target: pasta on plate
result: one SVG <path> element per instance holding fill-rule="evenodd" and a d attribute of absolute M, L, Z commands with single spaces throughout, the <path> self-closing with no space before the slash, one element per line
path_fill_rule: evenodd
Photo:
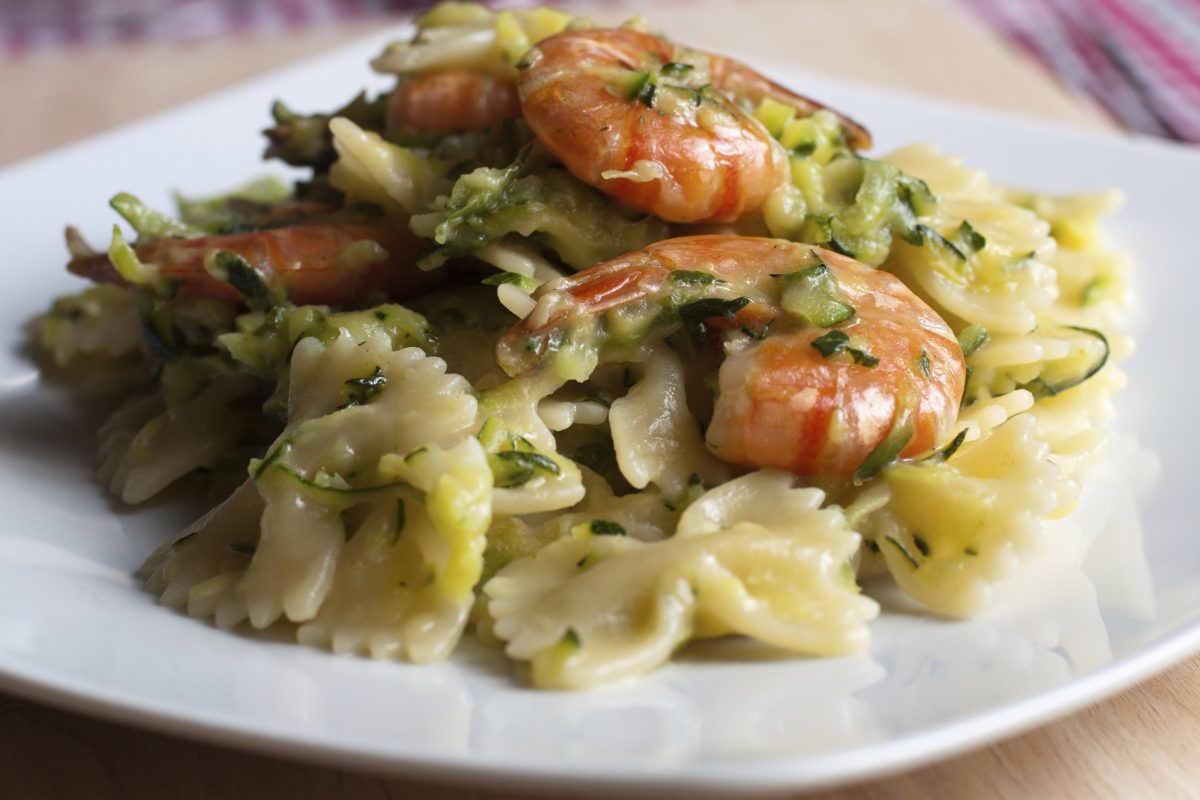
<path fill-rule="evenodd" d="M 308 172 L 294 185 L 264 178 L 221 197 L 181 200 L 173 217 L 120 193 L 111 203 L 134 233 L 116 227 L 105 251 L 68 228 L 69 269 L 95 285 L 54 302 L 35 331 L 45 368 L 81 392 L 114 400 L 99 436 L 99 480 L 127 504 L 145 503 L 188 475 L 235 476 L 229 497 L 147 558 L 141 576 L 162 602 L 224 627 L 289 625 L 298 641 L 340 652 L 424 662 L 446 659 L 469 629 L 527 665 L 535 686 L 580 689 L 648 672 L 692 640 L 741 634 L 807 656 L 836 656 L 863 650 L 879 606 L 858 584 L 881 572 L 932 613 L 966 617 L 987 608 L 990 588 L 1037 555 L 1049 521 L 1070 514 L 1087 468 L 1101 456 L 1130 341 L 1121 327 L 1129 264 L 1106 243 L 1100 224 L 1119 202 L 1117 194 L 1054 197 L 1008 188 L 928 144 L 869 157 L 870 132 L 856 121 L 730 60 L 652 36 L 640 19 L 610 30 L 553 9 L 494 11 L 472 3 L 444 2 L 420 17 L 412 39 L 392 44 L 371 65 L 397 81 L 382 97 L 358 96 L 334 112 L 303 114 L 276 102 L 266 155 Z"/>

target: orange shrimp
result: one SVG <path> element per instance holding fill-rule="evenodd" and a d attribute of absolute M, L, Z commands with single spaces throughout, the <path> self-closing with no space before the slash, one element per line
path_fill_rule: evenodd
<path fill-rule="evenodd" d="M 815 246 L 774 239 L 720 235 L 668 239 L 545 286 L 534 312 L 502 337 L 497 346 L 497 360 L 509 375 L 528 373 L 566 342 L 592 342 L 602 353 L 663 338 L 688 322 L 713 331 L 742 329 L 750 333 L 721 363 L 712 418 L 705 435 L 709 445 L 723 460 L 753 468 L 781 468 L 803 475 L 852 476 L 875 450 L 893 444 L 892 456 L 910 457 L 929 450 L 949 434 L 956 419 L 965 380 L 965 359 L 952 331 L 940 317 L 893 275 Z M 838 313 L 816 324 L 805 317 L 820 318 L 833 308 Z M 795 291 L 803 292 L 797 309 Z"/>
<path fill-rule="evenodd" d="M 522 114 L 514 83 L 481 72 L 459 69 L 446 69 L 420 75 L 401 81 L 388 99 L 386 115 L 386 130 L 394 134 L 440 134 L 497 128 L 504 120 L 518 117 Z"/>
<path fill-rule="evenodd" d="M 567 31 L 541 41 L 521 60 L 518 84 L 522 113 L 540 142 L 579 179 L 640 210 L 672 222 L 728 222 L 760 207 L 770 192 L 789 178 L 789 167 L 784 150 L 739 102 L 755 103 L 767 95 L 808 115 L 822 106 L 790 92 L 735 61 L 686 49 L 640 31 L 602 29 Z M 868 147 L 869 136 L 859 124 L 841 117 L 851 145 Z"/>
<path fill-rule="evenodd" d="M 216 278 L 204 268 L 208 254 L 219 251 L 239 254 L 263 277 L 286 285 L 293 303 L 352 306 L 382 295 L 395 299 L 412 294 L 430 284 L 430 277 L 411 266 L 418 243 L 406 230 L 359 222 L 308 221 L 286 226 L 232 234 L 185 238 L 162 237 L 139 243 L 133 248 L 139 259 L 158 268 L 159 273 L 175 281 L 177 297 L 213 297 L 239 302 L 243 299 L 231 284 Z M 127 283 L 104 253 L 72 259 L 67 266 L 71 272 L 99 283 Z M 356 260 L 347 256 L 347 246 L 367 240 L 377 243 L 386 251 L 386 258 Z"/>

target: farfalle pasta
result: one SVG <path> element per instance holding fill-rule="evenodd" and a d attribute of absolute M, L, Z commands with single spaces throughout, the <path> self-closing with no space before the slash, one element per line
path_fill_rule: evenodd
<path fill-rule="evenodd" d="M 173 217 L 119 193 L 111 204 L 127 223 L 101 251 L 69 229 L 70 270 L 98 284 L 56 302 L 35 326 L 48 371 L 84 392 L 113 395 L 115 410 L 100 431 L 100 483 L 127 504 L 141 503 L 195 474 L 235 488 L 225 500 L 147 558 L 141 577 L 162 602 L 225 628 L 284 626 L 303 644 L 382 659 L 442 661 L 473 632 L 525 665 L 534 686 L 578 689 L 644 674 L 696 639 L 744 635 L 794 653 L 834 657 L 863 650 L 880 605 L 860 590 L 861 578 L 887 572 L 902 591 L 937 615 L 967 616 L 987 608 L 991 587 L 1038 556 L 1050 521 L 1071 513 L 1088 468 L 1101 457 L 1130 339 L 1122 328 L 1129 262 L 1107 245 L 1101 228 L 1118 195 L 1052 197 L 1006 187 L 928 144 L 871 157 L 869 128 L 736 62 L 649 34 L 640 19 L 609 29 L 552 9 L 495 11 L 470 3 L 442 3 L 419 18 L 413 38 L 390 46 L 372 65 L 397 83 L 378 98 L 361 94 L 331 113 L 303 114 L 277 102 L 266 155 L 309 172 L 294 186 L 263 179 L 222 197 L 184 200 Z"/>

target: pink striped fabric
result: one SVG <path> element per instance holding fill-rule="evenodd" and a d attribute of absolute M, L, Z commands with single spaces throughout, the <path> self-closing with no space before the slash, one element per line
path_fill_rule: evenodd
<path fill-rule="evenodd" d="M 992 28 L 1005 35 L 1042 62 L 1066 84 L 1093 97 L 1118 121 L 1139 132 L 1200 143 L 1200 0 L 960 0 Z"/>
<path fill-rule="evenodd" d="M 191 41 L 234 33 L 266 32 L 372 16 L 401 13 L 430 6 L 432 0 L 0 0 L 0 54 L 19 54 L 66 45 L 101 45 L 115 42 L 144 40 Z M 504 2 L 505 6 L 537 4 L 526 2 Z"/>
<path fill-rule="evenodd" d="M 1200 143 L 1200 0 L 958 0 L 986 24 L 1033 55 L 1066 84 L 1090 95 L 1128 128 L 1155 135 Z M 189 41 L 234 33 L 263 32 L 409 11 L 428 5 L 428 0 L 0 0 L 0 55 L 20 55 L 68 45 L 97 45 L 134 40 Z M 529 0 L 518 5 L 535 5 L 538 0 Z"/>

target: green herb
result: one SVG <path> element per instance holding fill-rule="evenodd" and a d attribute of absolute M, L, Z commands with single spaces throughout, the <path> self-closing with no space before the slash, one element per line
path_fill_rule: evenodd
<path fill-rule="evenodd" d="M 318 501 L 330 507 L 347 508 L 368 500 L 373 496 L 403 490 L 418 498 L 423 498 L 425 493 L 403 480 L 396 480 L 376 485 L 357 487 L 350 486 L 340 475 L 320 470 L 312 477 L 307 477 L 296 469 L 282 464 L 276 464 L 271 473 L 274 479 L 290 481 L 307 494 L 312 501 Z"/>
<path fill-rule="evenodd" d="M 956 260 L 965 262 L 969 255 L 961 249 L 955 244 L 931 227 L 919 224 L 916 228 L 916 234 L 921 237 L 923 241 L 927 241 L 943 249 L 951 254 Z"/>
<path fill-rule="evenodd" d="M 686 508 L 698 499 L 706 491 L 702 480 L 698 474 L 693 473 L 689 476 L 686 487 L 681 496 L 673 500 L 669 499 L 664 499 L 664 503 L 669 510 L 674 511 L 680 511 Z"/>
<path fill-rule="evenodd" d="M 827 358 L 844 349 L 848 344 L 849 340 L 849 336 L 841 331 L 833 330 L 820 337 L 813 340 L 811 345 L 819 351 L 823 357 Z"/>
<path fill-rule="evenodd" d="M 964 554 L 970 556 L 978 556 L 978 551 L 976 547 L 971 545 L 969 545 L 964 548 Z"/>
<path fill-rule="evenodd" d="M 487 276 L 480 282 L 484 285 L 493 286 L 498 286 L 508 284 L 515 284 L 518 288 L 527 293 L 531 292 L 535 289 L 537 285 L 535 281 L 527 276 L 515 272 L 501 271 Z"/>
<path fill-rule="evenodd" d="M 989 340 L 989 333 L 986 328 L 979 324 L 975 323 L 967 326 L 957 336 L 958 341 L 963 351 L 964 357 L 968 357 L 973 354 Z"/>
<path fill-rule="evenodd" d="M 1106 336 L 1098 330 L 1076 326 L 1063 326 L 1063 329 L 1085 334 L 1093 339 L 1092 344 L 1097 347 L 1095 355 L 1086 363 L 1083 372 L 1073 369 L 1075 360 L 1068 357 L 1068 366 L 1062 366 L 1053 361 L 1046 364 L 1038 377 L 1027 383 L 1021 384 L 1017 387 L 1030 391 L 1036 399 L 1054 396 L 1087 380 L 1105 366 L 1110 354 L 1110 346 Z"/>
<path fill-rule="evenodd" d="M 278 459 L 290 451 L 292 445 L 290 439 L 283 442 L 273 450 L 269 452 L 265 458 L 261 460 L 251 460 L 249 467 L 249 471 L 252 479 L 258 480 L 268 468 L 274 464 Z"/>
<path fill-rule="evenodd" d="M 739 311 L 751 302 L 748 297 L 739 297 L 734 299 L 706 298 L 689 303 L 678 308 L 678 312 L 680 317 L 688 327 L 693 345 L 698 349 L 704 346 L 707 331 L 706 320 L 717 318 L 731 318 Z"/>
<path fill-rule="evenodd" d="M 649 71 L 644 71 L 637 74 L 630 86 L 629 100 L 640 101 L 648 107 L 652 108 L 657 88 L 655 74 Z"/>
<path fill-rule="evenodd" d="M 914 429 L 908 420 L 904 419 L 893 428 L 880 444 L 875 447 L 853 474 L 853 483 L 857 486 L 875 477 L 890 463 L 895 460 L 898 455 L 908 443 L 914 434 Z"/>
<path fill-rule="evenodd" d="M 851 247 L 841 241 L 834 235 L 824 244 L 828 249 L 845 256 L 857 259 L 857 255 Z"/>
<path fill-rule="evenodd" d="M 267 283 L 263 276 L 241 255 L 227 251 L 217 251 L 205 260 L 205 268 L 214 278 L 230 284 L 242 297 L 251 309 L 259 311 L 267 310 L 275 304 Z"/>
<path fill-rule="evenodd" d="M 922 349 L 918 358 L 918 367 L 922 373 L 927 378 L 931 378 L 931 366 L 928 354 L 924 349 Z"/>
<path fill-rule="evenodd" d="M 846 353 L 850 354 L 855 363 L 861 367 L 876 367 L 880 361 L 877 356 L 872 355 L 865 350 L 860 350 L 856 348 L 846 348 Z"/>
<path fill-rule="evenodd" d="M 744 296 L 731 299 L 713 298 L 706 298 L 689 303 L 679 307 L 678 312 L 682 320 L 689 324 L 699 323 L 712 318 L 730 318 L 750 303 L 750 298 Z"/>
<path fill-rule="evenodd" d="M 960 225 L 955 234 L 955 241 L 960 250 L 968 254 L 973 254 L 985 248 L 987 242 L 986 238 L 975 229 L 968 221 L 964 220 Z"/>
<path fill-rule="evenodd" d="M 935 464 L 945 462 L 958 450 L 965 440 L 968 432 L 968 429 L 963 429 L 954 438 L 943 450 L 937 451 L 921 460 L 922 463 L 930 463 Z"/>
<path fill-rule="evenodd" d="M 590 533 L 597 535 L 612 535 L 623 536 L 627 535 L 626 529 L 618 523 L 607 520 L 593 520 L 590 524 Z"/>
<path fill-rule="evenodd" d="M 248 543 L 237 542 L 226 545 L 229 551 L 241 556 L 248 557 L 252 557 L 256 552 L 256 545 Z"/>
<path fill-rule="evenodd" d="M 683 286 L 694 287 L 708 285 L 725 285 L 727 282 L 715 275 L 706 272 L 690 270 L 676 270 L 671 273 L 670 278 L 672 282 Z"/>
<path fill-rule="evenodd" d="M 920 565 L 918 561 L 907 549 L 902 543 L 893 537 L 887 536 L 884 540 L 893 546 L 909 564 L 913 569 L 917 569 Z"/>
<path fill-rule="evenodd" d="M 682 62 L 667 62 L 662 65 L 661 71 L 664 76 L 674 78 L 678 78 L 693 70 L 694 65 Z"/>
<path fill-rule="evenodd" d="M 110 262 L 124 281 L 135 286 L 144 285 L 156 290 L 160 294 L 166 294 L 164 283 L 165 279 L 154 266 L 148 265 L 141 261 L 136 251 L 126 240 L 119 226 L 114 224 L 112 231 L 112 237 L 107 253 Z"/>
<path fill-rule="evenodd" d="M 531 480 L 538 471 L 557 476 L 561 471 L 559 465 L 549 457 L 540 453 L 515 450 L 510 450 L 488 455 L 489 464 L 492 468 L 496 488 L 515 488 Z"/>
<path fill-rule="evenodd" d="M 122 192 L 112 197 L 109 202 L 110 206 L 132 226 L 140 237 L 154 238 L 163 237 L 189 237 L 202 235 L 203 231 L 169 217 L 148 207 L 140 200 L 131 194 Z"/>
<path fill-rule="evenodd" d="M 913 534 L 913 543 L 922 556 L 928 557 L 930 553 L 930 549 L 926 540 L 918 534 Z"/>
<path fill-rule="evenodd" d="M 1026 254 L 1017 257 L 1007 262 L 1003 266 L 1003 270 L 1007 273 L 1012 273 L 1020 271 L 1028 267 L 1029 263 L 1036 258 L 1036 251 L 1031 251 Z"/>
<path fill-rule="evenodd" d="M 819 351 L 823 357 L 828 358 L 840 352 L 846 352 L 856 364 L 870 368 L 878 365 L 879 359 L 865 351 L 849 346 L 849 336 L 840 330 L 833 330 L 812 341 L 811 345 Z"/>
<path fill-rule="evenodd" d="M 566 632 L 560 642 L 560 644 L 573 650 L 581 648 L 581 640 L 579 634 L 572 628 L 567 628 Z"/>
<path fill-rule="evenodd" d="M 768 324 L 756 329 L 745 326 L 741 327 L 742 332 L 755 341 L 761 341 L 766 338 L 770 328 L 769 322 Z"/>
<path fill-rule="evenodd" d="M 361 92 L 340 108 L 329 113 L 303 114 L 296 112 L 279 100 L 270 107 L 275 126 L 263 131 L 270 143 L 264 155 L 265 158 L 277 158 L 293 166 L 314 167 L 320 172 L 338 158 L 328 124 L 333 117 L 346 117 L 364 130 L 382 130 L 387 95 L 382 95 L 373 100 L 368 100 L 365 92 Z"/>
<path fill-rule="evenodd" d="M 935 197 L 925 181 L 902 172 L 897 177 L 897 196 L 914 216 L 928 216 L 936 211 L 937 202 Z"/>
<path fill-rule="evenodd" d="M 840 298 L 836 286 L 827 266 L 819 258 L 816 265 L 794 273 L 774 276 L 782 283 L 781 305 L 788 311 L 803 317 L 811 323 L 820 327 L 833 327 L 854 317 L 855 309 Z"/>
<path fill-rule="evenodd" d="M 343 385 L 343 390 L 347 398 L 345 407 L 363 405 L 369 402 L 386 388 L 388 380 L 381 367 L 377 366 L 371 376 L 346 380 Z"/>

